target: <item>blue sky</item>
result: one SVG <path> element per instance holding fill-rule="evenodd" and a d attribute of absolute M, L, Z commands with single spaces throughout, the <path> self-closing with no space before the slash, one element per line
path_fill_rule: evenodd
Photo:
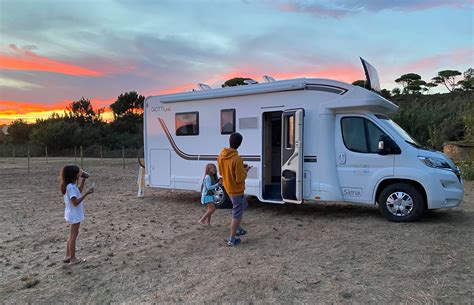
<path fill-rule="evenodd" d="M 441 69 L 456 69 L 462 71 L 474 66 L 474 0 L 420 1 L 355 0 L 341 1 L 180 1 L 123 0 L 79 1 L 14 1 L 0 0 L 0 122 L 22 117 L 31 118 L 47 115 L 53 110 L 62 108 L 67 102 L 84 97 L 89 98 L 98 106 L 107 106 L 121 93 L 134 90 L 144 95 L 152 95 L 168 92 L 190 90 L 200 81 L 216 87 L 233 76 L 249 76 L 258 80 L 265 74 L 281 79 L 299 77 L 319 77 L 336 79 L 348 82 L 363 78 L 363 72 L 358 57 L 362 56 L 378 68 L 383 88 L 391 89 L 397 85 L 392 81 L 403 73 L 414 72 L 429 80 Z"/>

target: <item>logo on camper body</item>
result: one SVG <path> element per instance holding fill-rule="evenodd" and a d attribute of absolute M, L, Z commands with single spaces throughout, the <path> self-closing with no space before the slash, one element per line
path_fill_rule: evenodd
<path fill-rule="evenodd" d="M 360 197 L 362 193 L 362 188 L 342 188 L 343 196 L 348 197 Z"/>
<path fill-rule="evenodd" d="M 152 107 L 151 110 L 153 112 L 167 112 L 171 111 L 171 107 L 159 106 L 155 107 Z"/>

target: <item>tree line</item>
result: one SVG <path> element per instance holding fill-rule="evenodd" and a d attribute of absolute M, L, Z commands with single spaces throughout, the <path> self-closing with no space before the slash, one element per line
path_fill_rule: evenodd
<path fill-rule="evenodd" d="M 401 109 L 391 117 L 422 144 L 429 147 L 441 149 L 444 141 L 459 141 L 474 142 L 474 104 L 472 94 L 474 90 L 474 71 L 471 67 L 463 73 L 455 70 L 442 70 L 428 82 L 422 80 L 420 75 L 413 73 L 408 73 L 401 76 L 394 81 L 402 87 L 391 90 L 382 89 L 380 94 L 399 105 Z M 113 115 L 113 121 L 107 122 L 102 118 L 106 108 L 94 108 L 89 99 L 82 98 L 69 104 L 63 114 L 55 113 L 45 119 L 37 119 L 34 124 L 28 124 L 23 120 L 16 120 L 10 124 L 7 136 L 0 131 L 0 144 L 7 145 L 15 145 L 34 144 L 47 146 L 50 152 L 58 154 L 62 151 L 78 146 L 89 147 L 100 145 L 113 149 L 119 149 L 123 147 L 140 149 L 143 145 L 143 109 L 145 97 L 134 91 L 122 93 L 109 107 Z M 221 87 L 247 85 L 251 79 L 243 77 L 238 77 L 226 81 Z M 444 85 L 448 90 L 447 94 L 430 94 L 429 90 L 439 85 Z M 358 80 L 352 84 L 364 87 L 366 81 Z"/>
<path fill-rule="evenodd" d="M 141 148 L 143 144 L 143 106 L 145 97 L 133 91 L 120 94 L 117 98 L 109 107 L 113 114 L 112 122 L 106 122 L 102 116 L 106 108 L 93 108 L 90 99 L 82 98 L 69 104 L 63 114 L 55 113 L 45 119 L 37 119 L 34 124 L 28 124 L 22 119 L 13 121 L 8 128 L 8 136 L 0 132 L 0 144 L 21 145 L 27 144 L 46 145 L 51 153 L 55 153 L 81 146 L 88 147 L 100 145 L 113 149 L 119 149 L 123 146 L 129 148 Z"/>
<path fill-rule="evenodd" d="M 443 70 L 438 72 L 430 81 L 426 82 L 420 75 L 413 72 L 401 75 L 401 76 L 393 81 L 401 86 L 401 88 L 397 87 L 392 90 L 391 92 L 385 89 L 381 89 L 381 94 L 386 97 L 396 96 L 402 94 L 416 94 L 429 93 L 430 89 L 434 88 L 442 84 L 449 92 L 458 91 L 470 91 L 474 90 L 474 68 L 469 68 L 463 73 L 457 70 Z M 365 80 L 356 80 L 351 84 L 358 86 L 365 87 Z M 457 78 L 462 75 L 462 80 Z"/>

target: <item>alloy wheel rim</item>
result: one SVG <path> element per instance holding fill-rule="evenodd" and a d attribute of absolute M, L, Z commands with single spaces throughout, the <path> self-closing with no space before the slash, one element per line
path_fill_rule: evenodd
<path fill-rule="evenodd" d="M 412 197 L 408 193 L 402 192 L 394 192 L 387 197 L 386 204 L 387 208 L 390 213 L 395 216 L 399 217 L 403 217 L 408 215 L 412 212 L 414 205 Z"/>

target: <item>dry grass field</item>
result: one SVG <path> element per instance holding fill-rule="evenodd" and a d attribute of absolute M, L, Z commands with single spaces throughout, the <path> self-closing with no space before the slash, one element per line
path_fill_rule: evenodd
<path fill-rule="evenodd" d="M 68 226 L 63 219 L 63 201 L 58 189 L 58 172 L 68 160 L 52 159 L 47 163 L 36 159 L 28 176 L 25 161 L 17 159 L 15 165 L 8 160 L 0 160 L 0 304 L 44 303 L 91 303 L 96 304 L 119 303 L 237 303 L 242 304 L 265 303 L 395 303 L 474 303 L 474 182 L 467 182 L 465 201 L 458 209 L 430 211 L 419 223 L 391 223 L 385 220 L 376 208 L 336 203 L 300 206 L 276 206 L 251 201 L 243 223 L 249 233 L 238 248 L 229 248 L 224 244 L 230 219 L 230 210 L 217 210 L 210 228 L 199 227 L 196 222 L 203 212 L 198 193 L 147 189 L 146 198 L 136 198 L 136 180 L 138 168 L 134 160 L 127 160 L 127 169 L 122 169 L 121 160 L 101 165 L 99 161 L 86 160 L 85 169 L 90 171 L 96 184 L 96 192 L 86 200 L 86 221 L 82 224 L 78 240 L 78 256 L 87 261 L 73 267 L 62 263 Z"/>

